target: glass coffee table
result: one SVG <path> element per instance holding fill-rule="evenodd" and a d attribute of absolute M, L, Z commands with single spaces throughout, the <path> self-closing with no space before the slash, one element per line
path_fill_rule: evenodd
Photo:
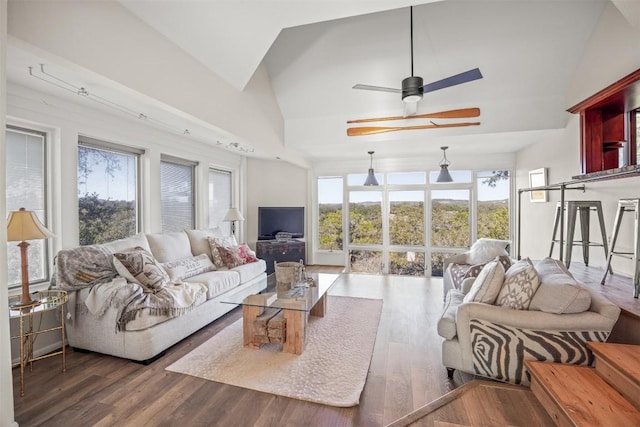
<path fill-rule="evenodd" d="M 275 282 L 268 285 L 264 293 L 246 296 L 229 295 L 220 302 L 242 306 L 243 313 L 243 343 L 245 347 L 257 348 L 266 343 L 282 343 L 282 351 L 299 355 L 303 353 L 307 322 L 310 315 L 324 318 L 327 308 L 327 301 L 326 294 L 339 276 L 338 274 L 316 273 L 310 273 L 305 276 L 314 280 L 314 286 L 293 286 L 291 290 L 277 292 Z"/>

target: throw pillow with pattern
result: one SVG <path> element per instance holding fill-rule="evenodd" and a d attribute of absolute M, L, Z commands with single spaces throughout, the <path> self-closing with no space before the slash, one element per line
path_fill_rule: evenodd
<path fill-rule="evenodd" d="M 527 310 L 540 284 L 540 279 L 529 257 L 515 263 L 505 274 L 505 280 L 496 301 L 496 305 L 519 310 Z"/>
<path fill-rule="evenodd" d="M 231 236 L 223 237 L 208 237 L 208 239 L 211 251 L 213 264 L 214 264 L 216 268 L 221 268 L 226 266 L 224 261 L 221 256 L 217 248 L 218 246 L 223 247 L 227 247 L 238 246 L 235 236 Z"/>
<path fill-rule="evenodd" d="M 113 259 L 115 268 L 118 273 L 129 281 L 141 285 L 147 289 L 154 292 L 164 287 L 170 280 L 169 276 L 163 268 L 148 251 L 140 247 L 137 247 L 130 251 L 114 253 Z"/>
<path fill-rule="evenodd" d="M 161 264 L 168 274 L 172 281 L 179 281 L 206 272 L 215 270 L 215 266 L 205 253 L 199 255 L 180 259 L 175 261 L 166 262 Z"/>
<path fill-rule="evenodd" d="M 481 264 L 470 266 L 460 281 L 464 280 L 465 278 L 472 277 L 477 277 L 483 268 L 487 264 L 485 263 Z M 505 271 L 506 272 L 511 266 L 511 257 L 502 255 L 495 258 L 495 260 L 501 263 Z"/>
<path fill-rule="evenodd" d="M 244 263 L 248 263 L 257 262 L 258 260 L 256 255 L 254 251 L 250 249 L 248 245 L 247 244 L 243 244 L 239 246 L 238 250 L 238 254 L 244 261 Z"/>
<path fill-rule="evenodd" d="M 234 246 L 224 247 L 216 244 L 216 248 L 225 266 L 230 269 L 246 263 L 240 255 L 239 252 L 239 246 Z"/>

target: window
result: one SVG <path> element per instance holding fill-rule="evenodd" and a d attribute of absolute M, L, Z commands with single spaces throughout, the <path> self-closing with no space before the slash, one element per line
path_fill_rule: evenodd
<path fill-rule="evenodd" d="M 162 231 L 167 232 L 178 231 L 195 228 L 195 213 L 194 184 L 195 168 L 197 163 L 165 156 L 162 156 L 160 172 L 161 208 Z"/>
<path fill-rule="evenodd" d="M 27 210 L 34 211 L 41 222 L 47 227 L 47 215 L 46 190 L 47 186 L 46 173 L 46 134 L 31 130 L 12 127 L 8 127 L 6 131 L 6 204 L 9 212 L 18 210 L 23 207 Z M 29 278 L 31 283 L 42 282 L 49 279 L 49 270 L 48 248 L 46 240 L 29 241 L 30 245 L 28 252 Z M 21 265 L 20 250 L 15 242 L 7 242 L 8 276 L 8 283 L 9 287 L 19 286 L 21 282 Z"/>
<path fill-rule="evenodd" d="M 80 136 L 78 150 L 78 172 L 79 234 L 79 245 L 98 244 L 131 236 L 139 232 L 139 206 L 138 173 L 139 157 L 144 151 Z"/>
<path fill-rule="evenodd" d="M 343 230 L 343 177 L 319 177 L 318 182 L 318 249 L 331 251 L 334 250 L 342 250 L 344 237 Z"/>
<path fill-rule="evenodd" d="M 482 171 L 477 173 L 477 238 L 489 238 L 505 240 L 509 240 L 509 206 L 510 180 L 508 171 Z"/>
<path fill-rule="evenodd" d="M 219 227 L 225 235 L 231 234 L 230 227 L 230 222 L 224 222 L 222 221 L 228 210 L 232 205 L 232 176 L 231 172 L 214 169 L 209 169 L 208 189 L 209 205 L 209 228 Z"/>
<path fill-rule="evenodd" d="M 462 189 L 454 189 L 450 190 L 435 190 L 431 191 L 431 206 L 432 210 L 431 229 L 431 245 L 437 247 L 466 247 L 470 246 L 470 191 Z"/>

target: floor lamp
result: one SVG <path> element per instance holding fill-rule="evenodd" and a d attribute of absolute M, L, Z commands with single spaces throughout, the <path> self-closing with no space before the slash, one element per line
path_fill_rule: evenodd
<path fill-rule="evenodd" d="M 231 232 L 235 237 L 235 222 L 238 221 L 243 221 L 245 220 L 241 212 L 236 208 L 232 207 L 227 212 L 224 218 L 223 217 L 223 221 L 230 221 L 231 223 Z"/>
<path fill-rule="evenodd" d="M 7 222 L 7 241 L 19 241 L 18 247 L 20 247 L 21 259 L 22 287 L 22 292 L 20 301 L 12 303 L 12 307 L 23 307 L 37 304 L 40 302 L 32 300 L 29 291 L 29 276 L 27 251 L 29 244 L 26 240 L 35 240 L 46 239 L 54 236 L 38 219 L 33 211 L 26 211 L 24 207 L 19 209 L 21 210 L 10 212 Z"/>

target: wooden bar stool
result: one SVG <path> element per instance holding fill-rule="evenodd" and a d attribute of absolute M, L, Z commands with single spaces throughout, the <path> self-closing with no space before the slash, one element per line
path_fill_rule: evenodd
<path fill-rule="evenodd" d="M 640 199 L 620 199 L 618 203 L 618 207 L 614 223 L 614 227 L 611 244 L 611 249 L 607 261 L 607 266 L 600 284 L 604 285 L 607 274 L 609 272 L 612 256 L 615 255 L 624 257 L 633 260 L 634 266 L 634 298 L 638 298 L 640 291 L 640 270 L 638 262 L 638 257 L 640 253 L 639 224 L 639 211 Z M 625 212 L 634 212 L 634 248 L 633 252 L 627 252 L 615 251 L 616 244 L 622 217 Z"/>
<path fill-rule="evenodd" d="M 602 208 L 600 201 L 565 201 L 565 207 L 567 214 L 567 232 L 564 261 L 567 268 L 570 266 L 572 249 L 574 245 L 578 245 L 582 246 L 583 258 L 585 265 L 589 265 L 589 246 L 602 246 L 604 250 L 605 259 L 608 253 L 608 248 Z M 589 235 L 590 227 L 590 214 L 593 210 L 597 213 L 602 239 L 602 243 L 595 243 L 590 241 Z M 548 257 L 552 257 L 554 244 L 560 240 L 556 237 L 561 214 L 563 214 L 563 210 L 559 202 L 556 207 L 555 219 L 550 249 Z M 577 213 L 579 213 L 580 218 L 581 240 L 574 240 Z"/>

